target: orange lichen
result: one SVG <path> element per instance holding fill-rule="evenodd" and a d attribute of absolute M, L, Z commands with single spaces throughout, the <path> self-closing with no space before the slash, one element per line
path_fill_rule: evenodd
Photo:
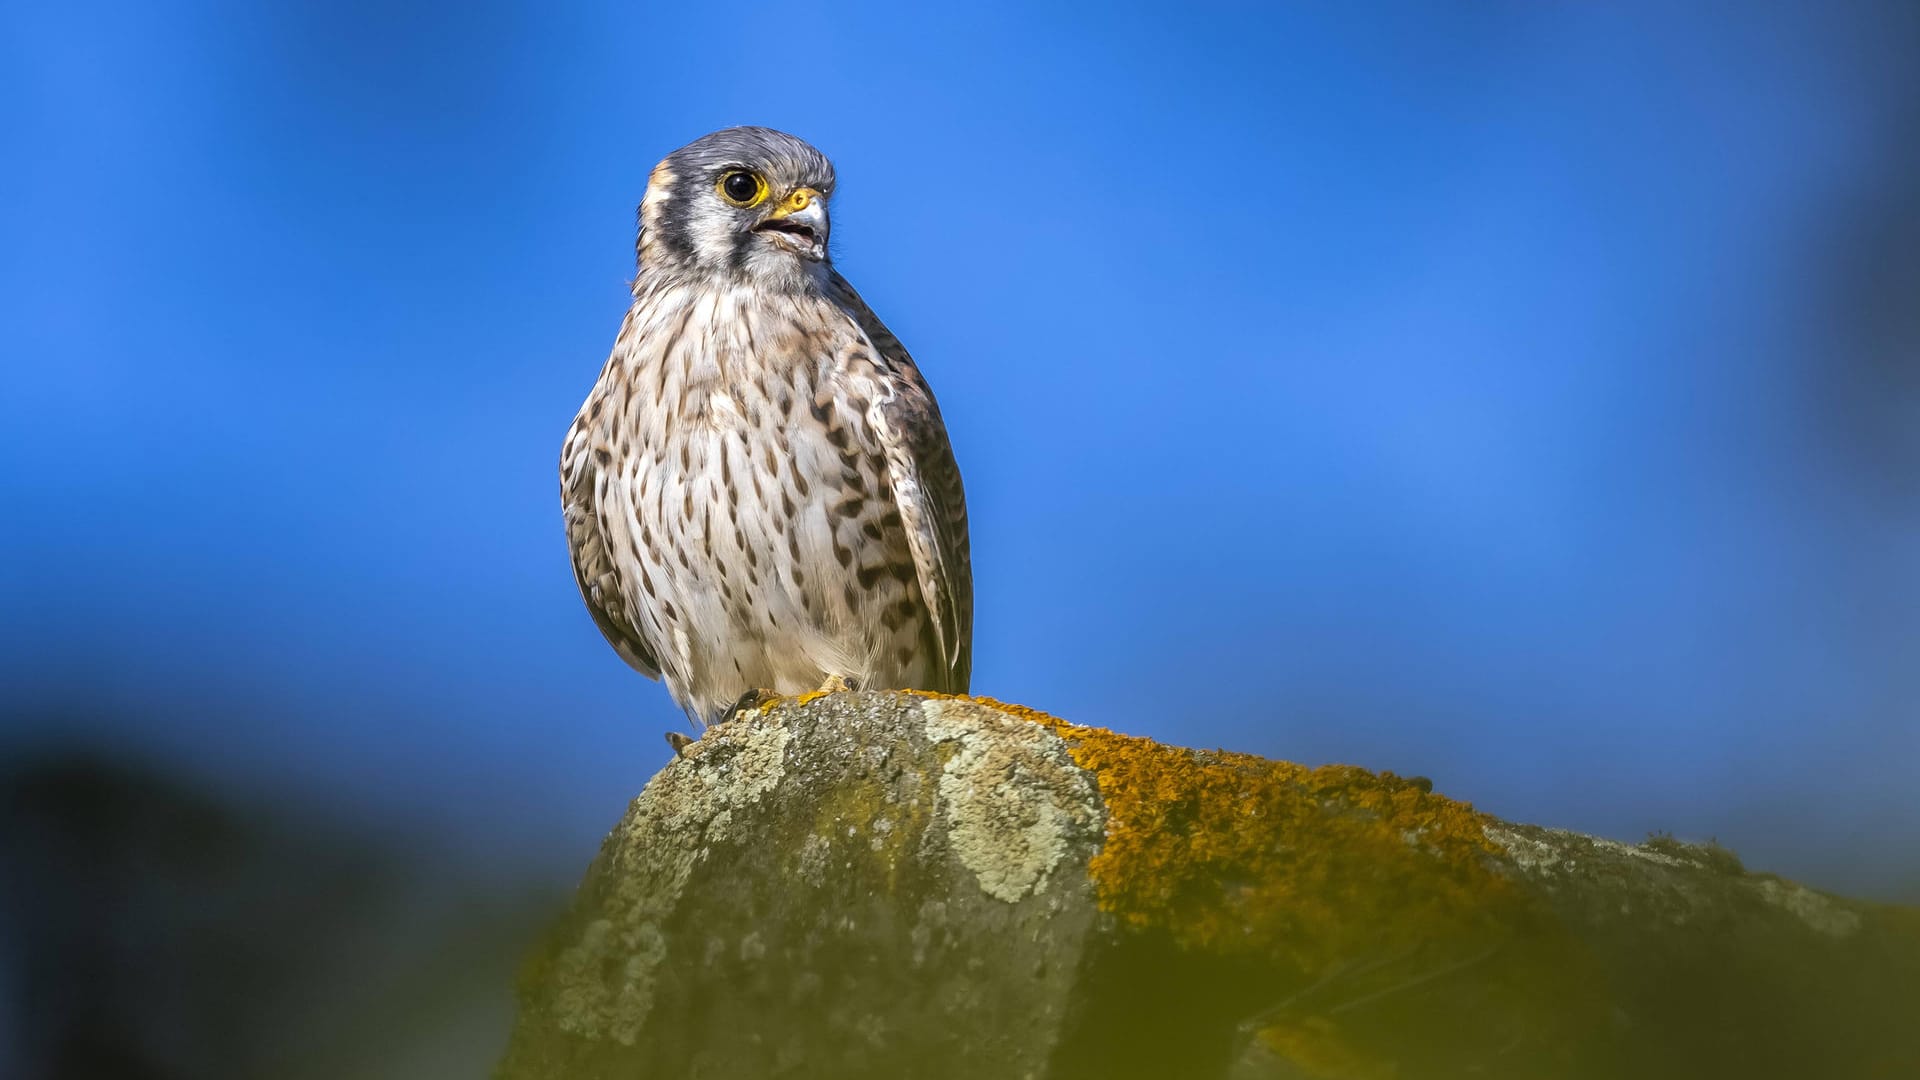
<path fill-rule="evenodd" d="M 1358 933 L 1377 946 L 1381 931 L 1411 940 L 1431 935 L 1431 920 L 1473 919 L 1491 901 L 1511 894 L 1512 886 L 1489 867 L 1484 857 L 1498 852 L 1482 828 L 1491 820 L 1465 803 L 1430 793 L 1412 781 L 1342 765 L 1315 769 L 1231 752 L 1200 752 L 1075 724 L 1023 707 L 977 698 L 1003 711 L 1040 723 L 1065 738 L 1074 761 L 1095 776 L 1108 816 L 1105 844 L 1089 866 L 1102 908 L 1137 926 L 1164 926 L 1183 944 L 1205 949 L 1266 954 L 1310 970 L 1333 958 L 1352 956 Z"/>
<path fill-rule="evenodd" d="M 1500 848 L 1485 835 L 1492 818 L 1411 780 L 1348 766 L 1314 768 L 1237 753 L 1196 751 L 1068 722 L 1031 709 L 978 698 L 980 702 L 1043 725 L 1066 741 L 1073 761 L 1094 776 L 1107 816 L 1104 844 L 1088 866 L 1100 907 L 1132 928 L 1166 934 L 1184 948 L 1292 974 L 1298 985 L 1317 985 L 1316 1001 L 1274 1011 L 1260 1023 L 1261 1041 L 1312 1074 L 1369 1076 L 1370 1072 L 1316 1008 L 1398 993 L 1441 974 L 1487 963 L 1536 972 L 1583 965 L 1537 898 L 1496 868 Z M 1501 978 L 1494 985 L 1523 985 L 1534 980 Z M 1524 951 L 1505 947 L 1521 936 L 1528 940 Z"/>

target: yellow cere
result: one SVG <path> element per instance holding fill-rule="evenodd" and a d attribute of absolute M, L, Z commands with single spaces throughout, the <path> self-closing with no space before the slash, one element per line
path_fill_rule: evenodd
<path fill-rule="evenodd" d="M 812 188 L 802 187 L 792 192 L 772 215 L 775 219 L 782 218 L 805 209 L 816 199 L 820 198 L 819 192 Z"/>

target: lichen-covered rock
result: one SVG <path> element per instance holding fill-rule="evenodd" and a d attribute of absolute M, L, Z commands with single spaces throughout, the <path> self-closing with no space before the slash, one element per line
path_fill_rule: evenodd
<path fill-rule="evenodd" d="M 1743 869 L 1726 851 L 1659 840 L 1639 847 L 1497 821 L 1418 782 L 1346 767 L 1308 768 L 1241 755 L 1176 749 L 988 701 L 896 693 L 847 693 L 789 701 L 716 727 L 652 780 L 604 845 L 570 914 L 524 973 L 520 1018 L 500 1075 L 507 1080 L 615 1077 L 1022 1077 L 1877 1076 L 1920 1074 L 1920 915 L 1845 901 Z"/>
<path fill-rule="evenodd" d="M 739 718 L 710 731 L 651 781 L 604 846 L 574 912 L 527 975 L 521 1020 L 505 1075 L 534 1077 L 973 1076 L 1037 1076 L 1059 1038 L 1096 913 L 1085 865 L 1099 845 L 1103 821 L 1095 788 L 1054 732 L 987 706 L 875 694 L 843 694 Z"/>

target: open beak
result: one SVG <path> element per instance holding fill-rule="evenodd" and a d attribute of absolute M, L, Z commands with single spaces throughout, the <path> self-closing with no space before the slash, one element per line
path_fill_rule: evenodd
<path fill-rule="evenodd" d="M 803 187 L 795 190 L 767 215 L 765 220 L 755 227 L 755 231 L 779 234 L 782 240 L 807 258 L 817 261 L 824 256 L 829 228 L 825 199 L 817 190 Z"/>

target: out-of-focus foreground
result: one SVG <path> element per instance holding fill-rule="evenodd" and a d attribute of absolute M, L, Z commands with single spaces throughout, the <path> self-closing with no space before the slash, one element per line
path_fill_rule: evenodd
<path fill-rule="evenodd" d="M 462 1078 L 485 1075 L 504 1038 L 513 973 L 541 926 L 558 911 L 563 892 L 529 879 L 500 881 L 467 859 L 426 856 L 421 837 L 330 822 L 295 803 L 250 805 L 213 796 L 178 777 L 95 753 L 70 751 L 22 757 L 0 770 L 0 1075 L 28 1080 L 168 1080 Z"/>

